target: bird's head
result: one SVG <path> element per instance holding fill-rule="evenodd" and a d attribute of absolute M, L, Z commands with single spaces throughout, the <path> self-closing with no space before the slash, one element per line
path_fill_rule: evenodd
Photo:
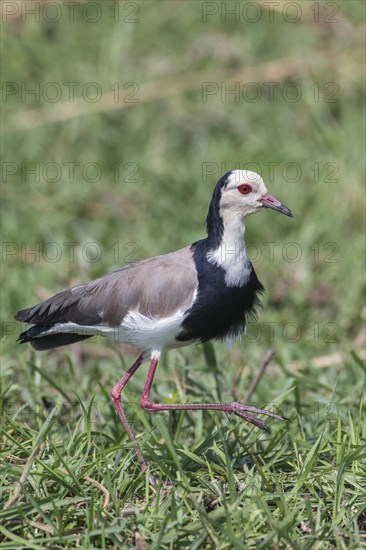
<path fill-rule="evenodd" d="M 246 170 L 235 170 L 228 173 L 220 179 L 221 185 L 221 196 L 219 199 L 219 208 L 221 216 L 225 215 L 236 214 L 242 218 L 248 215 L 266 208 L 270 208 L 278 211 L 290 217 L 293 217 L 291 210 L 269 194 L 261 176 L 254 172 Z"/>

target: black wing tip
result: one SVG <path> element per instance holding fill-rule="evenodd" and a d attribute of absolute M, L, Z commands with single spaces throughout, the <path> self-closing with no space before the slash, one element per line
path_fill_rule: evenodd
<path fill-rule="evenodd" d="M 14 316 L 14 317 L 17 321 L 26 322 L 28 315 L 27 317 L 26 312 L 29 310 L 19 310 Z"/>
<path fill-rule="evenodd" d="M 32 307 L 21 310 L 17 312 L 14 316 L 14 318 L 18 321 L 28 323 L 32 323 L 32 319 L 34 315 L 35 309 L 38 306 L 32 306 Z"/>

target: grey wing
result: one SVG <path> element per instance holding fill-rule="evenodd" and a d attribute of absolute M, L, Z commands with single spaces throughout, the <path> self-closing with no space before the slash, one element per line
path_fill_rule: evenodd
<path fill-rule="evenodd" d="M 192 304 L 198 283 L 191 250 L 187 247 L 176 252 L 142 261 L 119 269 L 107 275 L 93 281 L 76 286 L 66 291 L 62 292 L 35 306 L 19 312 L 16 316 L 17 320 L 38 325 L 44 327 L 51 327 L 57 323 L 75 323 L 83 326 L 105 324 L 111 326 L 119 325 L 127 313 L 132 310 L 154 318 L 161 318 L 171 315 L 177 310 L 187 310 Z"/>

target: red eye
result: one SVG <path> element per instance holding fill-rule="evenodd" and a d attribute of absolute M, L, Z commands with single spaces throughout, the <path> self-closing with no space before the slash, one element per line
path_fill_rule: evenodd
<path fill-rule="evenodd" d="M 240 193 L 245 195 L 246 194 L 250 193 L 252 190 L 252 189 L 251 185 L 247 184 L 243 184 L 238 186 L 238 190 Z"/>

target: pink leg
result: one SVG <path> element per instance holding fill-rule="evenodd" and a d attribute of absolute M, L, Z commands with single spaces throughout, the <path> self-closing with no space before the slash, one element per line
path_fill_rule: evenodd
<path fill-rule="evenodd" d="M 147 466 L 146 462 L 143 457 L 135 436 L 124 411 L 121 402 L 121 394 L 123 389 L 125 385 L 136 371 L 142 363 L 145 357 L 143 352 L 137 359 L 134 363 L 120 380 L 113 388 L 111 394 L 111 398 L 113 405 L 121 420 L 132 443 L 137 456 L 140 463 L 141 470 L 144 471 Z"/>
<path fill-rule="evenodd" d="M 280 420 L 284 420 L 283 417 L 270 411 L 242 404 L 236 402 L 226 403 L 196 404 L 157 404 L 152 402 L 150 398 L 150 393 L 153 380 L 158 363 L 158 359 L 152 359 L 147 377 L 140 401 L 141 407 L 149 411 L 182 410 L 217 410 L 237 415 L 246 421 L 262 429 L 268 430 L 267 425 L 261 420 L 248 413 L 261 414 Z"/>

